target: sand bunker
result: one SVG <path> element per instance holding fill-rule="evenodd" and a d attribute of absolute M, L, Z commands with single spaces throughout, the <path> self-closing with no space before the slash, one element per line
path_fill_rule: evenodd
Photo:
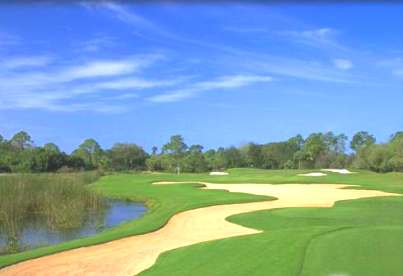
<path fill-rule="evenodd" d="M 300 176 L 314 176 L 312 177 L 326 176 L 327 174 L 319 172 L 311 172 L 313 173 L 299 174 L 297 175 Z"/>
<path fill-rule="evenodd" d="M 218 176 L 229 175 L 229 173 L 225 172 L 210 172 L 209 175 Z"/>
<path fill-rule="evenodd" d="M 228 222 L 226 218 L 232 215 L 262 210 L 290 207 L 331 207 L 336 201 L 381 196 L 395 196 L 395 194 L 371 190 L 341 189 L 350 185 L 326 184 L 284 184 L 280 185 L 260 184 L 216 184 L 200 182 L 192 182 L 206 185 L 205 189 L 223 189 L 233 192 L 238 192 L 276 197 L 278 200 L 206 207 L 187 211 L 174 215 L 163 228 L 153 232 L 121 239 L 98 245 L 75 249 L 36 259 L 23 262 L 0 270 L 1 275 L 131 275 L 135 275 L 152 266 L 160 254 L 166 251 L 196 243 L 244 235 L 256 234 L 262 232 L 255 229 L 248 228 Z M 160 182 L 161 185 L 178 184 L 174 182 Z"/>
<path fill-rule="evenodd" d="M 346 169 L 323 169 L 320 171 L 325 171 L 337 173 L 342 174 L 352 174 L 357 172 L 352 172 Z"/>

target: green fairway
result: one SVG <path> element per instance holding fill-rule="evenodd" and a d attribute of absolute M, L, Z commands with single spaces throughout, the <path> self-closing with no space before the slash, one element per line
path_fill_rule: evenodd
<path fill-rule="evenodd" d="M 335 208 L 291 208 L 279 210 L 257 212 L 233 216 L 228 220 L 249 227 L 264 230 L 264 233 L 251 236 L 234 238 L 206 243 L 178 249 L 162 254 L 157 264 L 141 275 L 275 275 L 401 275 L 403 271 L 402 261 L 403 255 L 403 198 L 378 198 L 341 202 L 336 204 Z"/>
<path fill-rule="evenodd" d="M 319 275 L 402 275 L 403 243 L 403 197 L 386 197 L 338 202 L 334 208 L 290 208 L 241 214 L 228 218 L 232 222 L 264 231 L 260 234 L 208 242 L 177 249 L 162 254 L 155 265 L 140 275 Z M 301 177 L 296 175 L 307 171 L 273 171 L 250 169 L 232 169 L 229 176 L 210 176 L 206 174 L 184 174 L 179 176 L 168 174 L 130 174 L 112 175 L 104 177 L 89 187 L 109 197 L 146 201 L 150 209 L 146 215 L 139 220 L 127 223 L 92 237 L 12 255 L 0 257 L 0 267 L 23 260 L 77 247 L 104 242 L 126 236 L 148 232 L 160 228 L 174 214 L 182 211 L 210 205 L 261 200 L 267 200 L 267 197 L 213 190 L 200 190 L 191 185 L 174 185 L 164 186 L 150 185 L 156 181 L 204 181 L 220 183 L 340 183 L 361 185 L 366 188 L 403 194 L 403 174 L 396 173 L 380 174 L 362 171 L 356 174 L 346 175 L 331 173 L 323 177 Z"/>

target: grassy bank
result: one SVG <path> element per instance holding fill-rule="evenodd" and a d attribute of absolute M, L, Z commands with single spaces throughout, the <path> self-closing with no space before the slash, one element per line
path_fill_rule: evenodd
<path fill-rule="evenodd" d="M 262 234 L 228 239 L 200 244 L 178 249 L 162 254 L 155 266 L 142 274 L 147 275 L 222 275 L 226 274 L 241 275 L 250 274 L 291 275 L 301 273 L 305 275 L 322 275 L 320 261 L 327 262 L 333 261 L 335 270 L 342 262 L 346 262 L 346 257 L 324 254 L 329 251 L 326 243 L 338 246 L 331 238 L 324 238 L 323 242 L 316 242 L 333 233 L 364 228 L 370 233 L 372 228 L 375 234 L 365 234 L 362 244 L 366 244 L 364 238 L 390 236 L 388 244 L 392 244 L 403 228 L 403 221 L 399 220 L 403 206 L 403 199 L 376 198 L 337 203 L 336 208 L 328 209 L 306 208 L 263 211 L 231 217 L 230 221 L 266 231 Z M 109 197 L 125 199 L 146 201 L 149 208 L 148 213 L 141 219 L 124 224 L 95 236 L 21 253 L 0 257 L 0 267 L 23 260 L 77 247 L 104 242 L 126 236 L 144 233 L 160 228 L 174 214 L 182 211 L 210 205 L 263 200 L 268 198 L 244 194 L 231 193 L 215 190 L 200 190 L 190 185 L 176 185 L 162 186 L 150 185 L 155 181 L 205 181 L 221 183 L 342 183 L 360 185 L 366 188 L 399 193 L 403 193 L 403 175 L 398 173 L 380 174 L 362 171 L 358 174 L 342 175 L 331 173 L 324 177 L 301 177 L 296 175 L 305 171 L 272 171 L 248 169 L 233 169 L 228 176 L 210 176 L 206 174 L 184 174 L 179 176 L 168 174 L 138 174 L 112 175 L 104 177 L 89 187 Z M 373 257 L 361 250 L 362 246 L 349 240 L 345 240 L 339 244 L 347 250 L 359 250 L 364 260 L 373 261 Z M 391 257 L 390 262 L 383 265 L 391 267 L 389 272 L 402 271 Z M 399 257 L 403 250 L 397 246 L 387 246 Z M 350 262 L 350 268 L 360 270 Z"/>

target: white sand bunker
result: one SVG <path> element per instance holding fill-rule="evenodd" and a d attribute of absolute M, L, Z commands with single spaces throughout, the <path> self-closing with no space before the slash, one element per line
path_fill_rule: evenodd
<path fill-rule="evenodd" d="M 399 195 L 374 190 L 340 189 L 350 187 L 349 185 L 329 184 L 283 184 L 279 185 L 263 184 L 218 184 L 199 182 L 186 182 L 191 183 L 205 184 L 205 189 L 223 189 L 228 191 L 270 196 L 275 196 L 277 200 L 211 206 L 182 212 L 175 215 L 160 229 L 146 234 L 129 237 L 97 245 L 75 249 L 23 262 L 0 270 L 0 275 L 132 275 L 136 275 L 153 265 L 160 254 L 169 250 L 202 242 L 239 236 L 262 233 L 262 231 L 246 227 L 226 221 L 227 217 L 238 214 L 262 210 L 292 207 L 331 207 L 336 201 L 381 196 L 395 196 Z M 179 184 L 172 182 L 164 182 L 158 184 Z"/>
<path fill-rule="evenodd" d="M 337 173 L 342 174 L 352 174 L 357 172 L 352 172 L 346 169 L 323 169 L 320 171 L 325 171 Z"/>
<path fill-rule="evenodd" d="M 297 175 L 300 176 L 314 176 L 312 177 L 326 176 L 327 174 L 319 172 L 311 172 L 313 173 L 299 174 Z"/>
<path fill-rule="evenodd" d="M 209 175 L 216 176 L 220 176 L 229 175 L 229 173 L 225 172 L 210 172 Z"/>

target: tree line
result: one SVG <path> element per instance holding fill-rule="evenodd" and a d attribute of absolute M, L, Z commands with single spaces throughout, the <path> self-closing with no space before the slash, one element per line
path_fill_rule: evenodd
<path fill-rule="evenodd" d="M 130 143 L 117 143 L 109 149 L 102 149 L 98 142 L 93 139 L 86 139 L 70 154 L 61 151 L 55 143 L 48 143 L 42 146 L 35 146 L 30 135 L 23 130 L 14 135 L 8 140 L 0 135 L 0 172 L 67 172 L 72 171 L 95 170 L 117 171 L 132 170 L 166 171 L 171 172 L 197 172 L 214 171 L 237 167 L 250 167 L 268 169 L 303 169 L 326 168 L 351 168 L 367 169 L 378 172 L 403 171 L 403 132 L 398 132 L 392 135 L 387 143 L 376 143 L 375 137 L 368 132 L 362 131 L 355 134 L 349 142 L 347 135 L 330 132 L 322 133 L 313 133 L 304 139 L 301 135 L 294 136 L 285 141 L 262 144 L 250 143 L 237 147 L 232 146 L 206 150 L 200 145 L 187 145 L 181 135 L 175 135 L 159 149 L 153 146 L 151 153 L 147 153 L 141 146 Z M 352 150 L 347 152 L 348 145 Z"/>

